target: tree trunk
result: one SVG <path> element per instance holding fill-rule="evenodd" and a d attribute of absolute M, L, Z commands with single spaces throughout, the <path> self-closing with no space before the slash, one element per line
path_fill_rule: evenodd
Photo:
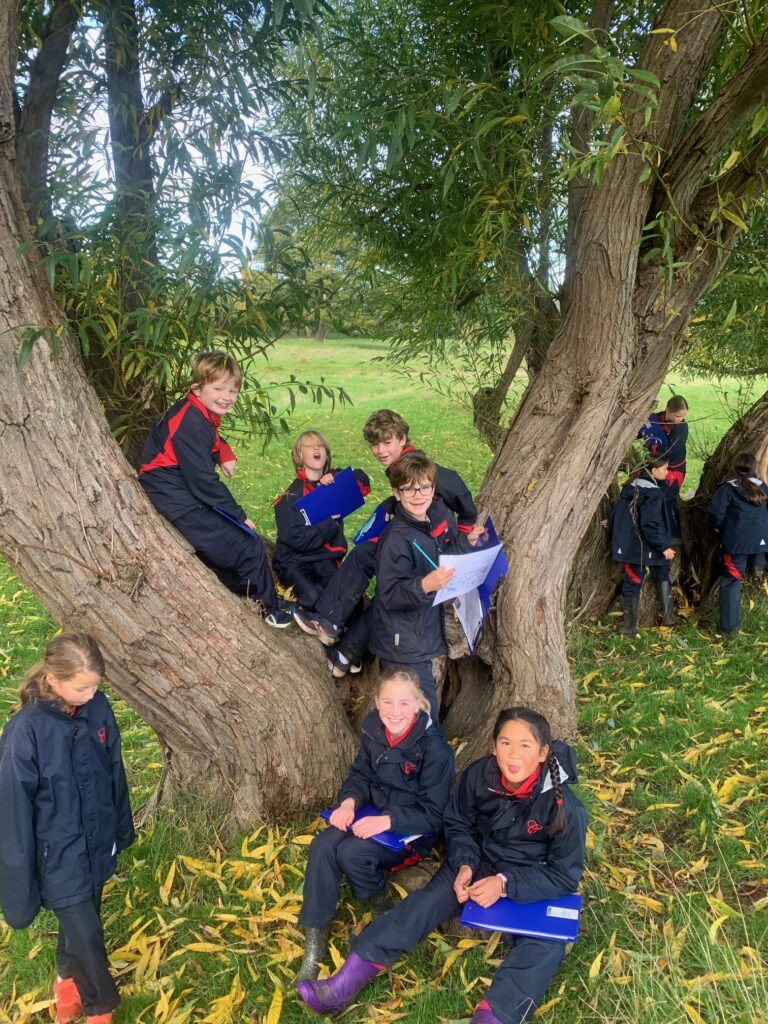
<path fill-rule="evenodd" d="M 607 611 L 616 596 L 622 577 L 622 567 L 611 559 L 610 547 L 607 528 L 603 525 L 619 495 L 619 489 L 614 479 L 606 493 L 601 498 L 597 509 L 590 519 L 587 530 L 577 551 L 571 566 L 567 585 L 566 606 L 569 620 L 595 621 Z"/>
<path fill-rule="evenodd" d="M 84 375 L 75 346 L 63 334 L 58 356 L 41 337 L 23 367 L 18 367 L 20 325 L 59 323 L 59 314 L 45 280 L 32 261 L 18 259 L 17 248 L 28 232 L 16 171 L 9 71 L 15 59 L 16 12 L 5 7 L 0 17 L 0 247 L 0 372 L 5 383 L 0 396 L 0 461 L 14 471 L 4 474 L 0 496 L 0 549 L 10 565 L 58 623 L 93 631 L 105 652 L 109 682 L 159 735 L 173 779 L 229 805 L 244 826 L 261 816 L 315 807 L 331 798 L 354 750 L 351 731 L 316 647 L 264 627 L 253 604 L 230 594 L 190 552 L 178 533 L 155 513 L 110 435 L 103 412 Z"/>
<path fill-rule="evenodd" d="M 768 393 L 766 391 L 724 435 L 713 454 L 705 463 L 696 496 L 682 504 L 683 514 L 682 521 L 686 562 L 685 586 L 694 603 L 706 598 L 718 578 L 720 569 L 717 541 L 709 523 L 708 506 L 715 488 L 731 474 L 734 457 L 741 451 L 749 451 L 756 456 L 758 463 L 758 474 L 764 481 L 768 472 Z"/>

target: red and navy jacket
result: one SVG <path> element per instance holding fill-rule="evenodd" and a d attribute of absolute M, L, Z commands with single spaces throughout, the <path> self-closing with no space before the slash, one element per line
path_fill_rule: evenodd
<path fill-rule="evenodd" d="M 116 853 L 132 844 L 135 837 L 125 773 L 122 762 L 120 732 L 105 694 L 99 692 L 71 715 L 63 713 L 59 700 L 38 700 L 25 706 L 10 719 L 0 738 L 0 907 L 9 925 L 15 928 L 28 927 L 42 905 L 53 909 L 71 906 L 97 894 L 116 868 Z"/>
<path fill-rule="evenodd" d="M 455 517 L 460 532 L 469 533 L 476 522 L 479 515 L 471 494 L 460 475 L 455 471 L 437 464 L 437 479 L 435 494 Z M 391 516 L 394 512 L 396 501 L 391 496 L 382 503 Z M 401 453 L 401 456 L 410 453 L 425 454 L 423 451 L 408 443 Z M 384 470 L 387 478 L 396 462 L 394 462 Z"/>
<path fill-rule="evenodd" d="M 412 727 L 398 742 L 391 742 L 377 712 L 372 710 L 363 721 L 361 743 L 358 753 L 339 792 L 338 803 L 350 797 L 354 800 L 356 809 L 366 803 L 371 803 L 391 818 L 391 831 L 402 834 L 431 834 L 431 838 L 413 841 L 414 852 L 426 854 L 442 829 L 444 811 L 448 801 L 455 771 L 455 759 L 451 747 L 433 725 L 430 716 L 420 710 Z"/>
<path fill-rule="evenodd" d="M 620 494 L 620 499 L 610 512 L 609 527 L 611 538 L 612 560 L 627 564 L 645 566 L 666 562 L 662 552 L 671 547 L 671 528 L 668 503 L 664 499 L 664 481 L 659 482 L 649 474 L 643 474 L 635 480 L 626 482 Z"/>
<path fill-rule="evenodd" d="M 341 519 L 328 518 L 312 525 L 307 524 L 300 510 L 296 508 L 296 501 L 318 487 L 320 482 L 307 480 L 305 470 L 300 470 L 296 478 L 274 504 L 274 511 L 277 529 L 277 539 L 273 561 L 274 570 L 279 574 L 292 562 L 311 563 L 328 559 L 340 561 L 347 551 L 347 544 Z M 354 469 L 354 474 L 363 497 L 370 493 L 370 480 L 362 470 Z M 340 470 L 329 471 L 334 475 Z"/>
<path fill-rule="evenodd" d="M 239 522 L 245 522 L 246 515 L 217 474 L 215 468 L 218 463 L 235 459 L 231 449 L 218 435 L 220 417 L 208 411 L 192 392 L 187 397 L 176 402 L 152 428 L 142 453 L 139 480 L 153 504 L 163 516 L 172 521 L 201 506 L 215 506 Z"/>
<path fill-rule="evenodd" d="M 643 442 L 647 450 L 654 455 L 669 457 L 669 469 L 684 478 L 686 473 L 686 450 L 689 431 L 688 424 L 684 422 L 678 424 L 666 422 L 665 411 L 651 413 L 647 422 L 639 431 L 638 436 Z"/>
<path fill-rule="evenodd" d="M 459 533 L 454 516 L 441 501 L 435 498 L 427 511 L 428 520 L 423 522 L 413 519 L 398 502 L 392 520 L 379 539 L 377 554 L 377 585 L 371 613 L 370 650 L 385 660 L 408 665 L 426 662 L 446 651 L 442 605 L 433 606 L 434 594 L 424 592 L 421 582 L 439 562 L 440 554 L 464 554 L 472 549 L 465 534 Z"/>
<path fill-rule="evenodd" d="M 715 491 L 709 507 L 709 516 L 713 529 L 718 532 L 720 544 L 727 554 L 755 554 L 768 552 L 768 506 L 751 504 L 743 488 L 732 478 L 719 485 Z M 768 497 L 768 485 L 758 478 L 752 476 L 751 481 Z"/>
<path fill-rule="evenodd" d="M 546 763 L 532 790 L 527 796 L 518 799 L 505 786 L 495 757 L 489 756 L 474 762 L 462 773 L 444 816 L 446 860 L 456 873 L 463 864 L 471 867 L 475 881 L 501 872 L 507 877 L 505 895 L 521 903 L 555 898 L 575 891 L 583 873 L 588 815 L 582 803 L 570 790 L 570 784 L 577 780 L 575 758 L 572 747 L 555 740 L 553 749 L 559 763 L 566 825 L 565 831 L 550 838 L 545 831 L 556 813 L 554 791 Z"/>

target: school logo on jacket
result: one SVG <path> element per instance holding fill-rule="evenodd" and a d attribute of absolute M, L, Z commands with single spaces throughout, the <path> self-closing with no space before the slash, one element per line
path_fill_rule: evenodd
<path fill-rule="evenodd" d="M 99 728 L 97 735 L 99 740 L 101 744 L 105 744 L 106 740 L 107 732 L 105 725 Z"/>
<path fill-rule="evenodd" d="M 526 829 L 529 835 L 534 835 L 543 829 L 544 826 L 536 821 L 535 819 L 530 819 L 527 823 Z"/>
<path fill-rule="evenodd" d="M 403 771 L 406 777 L 410 777 L 417 769 L 417 765 L 414 763 L 409 761 L 405 761 L 402 766 Z"/>

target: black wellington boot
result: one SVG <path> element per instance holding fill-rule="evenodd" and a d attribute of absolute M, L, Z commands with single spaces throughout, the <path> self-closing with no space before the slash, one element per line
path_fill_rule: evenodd
<path fill-rule="evenodd" d="M 662 610 L 662 626 L 674 626 L 681 623 L 682 619 L 675 614 L 672 593 L 671 583 L 667 580 L 659 580 L 657 583 L 658 594 Z"/>
<path fill-rule="evenodd" d="M 623 606 L 623 622 L 618 628 L 617 632 L 621 635 L 631 637 L 636 637 L 639 612 L 639 594 L 632 596 L 623 596 L 622 602 Z"/>
<path fill-rule="evenodd" d="M 329 928 L 307 927 L 305 934 L 305 948 L 303 960 L 294 982 L 308 980 L 315 980 L 319 972 L 319 964 L 327 952 Z"/>

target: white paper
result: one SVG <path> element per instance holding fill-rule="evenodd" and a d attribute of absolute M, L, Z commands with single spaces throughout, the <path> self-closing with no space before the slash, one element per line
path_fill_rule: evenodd
<path fill-rule="evenodd" d="M 478 551 L 459 555 L 441 555 L 439 561 L 440 567 L 455 567 L 454 574 L 446 586 L 437 591 L 434 598 L 433 605 L 439 604 L 468 593 L 476 588 L 484 581 L 498 554 L 501 549 L 501 544 Z"/>
<path fill-rule="evenodd" d="M 456 598 L 454 605 L 457 615 L 471 649 L 474 648 L 478 633 L 483 622 L 483 613 L 478 588 Z"/>

